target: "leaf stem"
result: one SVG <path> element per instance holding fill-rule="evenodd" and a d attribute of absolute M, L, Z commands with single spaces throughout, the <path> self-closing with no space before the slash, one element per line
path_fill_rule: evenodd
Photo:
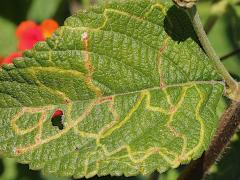
<path fill-rule="evenodd" d="M 212 46 L 207 36 L 203 26 L 201 22 L 200 17 L 197 11 L 196 6 L 194 6 L 190 9 L 188 9 L 186 10 L 191 20 L 195 31 L 203 48 L 210 59 L 211 59 L 218 71 L 221 75 L 226 83 L 227 86 L 227 90 L 226 95 L 231 99 L 236 101 L 240 101 L 240 86 L 231 76 L 227 70 L 222 63 L 219 57 Z"/>
<path fill-rule="evenodd" d="M 212 142 L 207 151 L 203 154 L 201 158 L 191 162 L 186 168 L 183 172 L 178 179 L 179 180 L 201 180 L 207 173 L 209 169 L 216 161 L 221 155 L 224 151 L 230 141 L 230 140 L 235 133 L 237 131 L 240 124 L 240 102 L 235 102 L 233 101 L 229 108 L 225 111 L 221 118 L 220 124 L 218 129 L 217 130 L 216 135 L 212 141 Z"/>

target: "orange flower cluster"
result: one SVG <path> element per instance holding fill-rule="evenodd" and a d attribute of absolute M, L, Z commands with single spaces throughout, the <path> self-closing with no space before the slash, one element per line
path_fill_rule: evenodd
<path fill-rule="evenodd" d="M 52 34 L 59 26 L 57 22 L 51 19 L 46 19 L 48 20 L 44 20 L 40 25 L 37 24 L 33 21 L 28 20 L 21 23 L 20 24 L 17 28 L 16 31 L 16 36 L 18 40 L 18 47 L 17 45 L 18 52 L 15 52 L 11 54 L 7 57 L 2 60 L 2 62 L 0 59 L 0 65 L 3 64 L 7 64 L 12 63 L 13 59 L 22 56 L 22 51 L 29 49 L 32 49 L 34 45 L 35 44 L 40 41 L 44 41 L 44 40 L 52 35 Z"/>

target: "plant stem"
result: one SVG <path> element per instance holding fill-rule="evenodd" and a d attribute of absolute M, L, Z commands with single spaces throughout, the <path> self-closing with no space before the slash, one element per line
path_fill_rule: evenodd
<path fill-rule="evenodd" d="M 221 118 L 220 124 L 215 137 L 214 138 L 209 148 L 203 155 L 201 158 L 190 163 L 177 180 L 200 180 L 205 176 L 209 169 L 216 161 L 224 151 L 229 142 L 231 138 L 235 133 L 237 131 L 240 124 L 240 102 L 232 102 L 232 103 L 229 108 L 225 111 Z"/>
<path fill-rule="evenodd" d="M 75 14 L 80 8 L 81 7 L 78 1 L 76 0 L 71 0 L 70 3 L 70 10 L 71 14 Z"/>
<path fill-rule="evenodd" d="M 219 57 L 213 48 L 205 32 L 198 13 L 195 5 L 193 8 L 189 9 L 186 10 L 191 20 L 195 31 L 203 48 L 210 59 L 211 59 L 218 71 L 221 75 L 226 83 L 227 87 L 227 93 L 226 95 L 231 99 L 238 101 L 240 101 L 240 86 L 231 76 L 227 70 L 221 62 L 220 58 Z"/>

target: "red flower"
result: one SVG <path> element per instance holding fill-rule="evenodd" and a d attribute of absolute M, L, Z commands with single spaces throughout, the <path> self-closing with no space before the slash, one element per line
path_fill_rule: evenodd
<path fill-rule="evenodd" d="M 23 21 L 18 27 L 16 32 L 16 36 L 17 36 L 19 40 L 18 49 L 21 51 L 28 49 L 32 49 L 34 45 L 35 44 L 40 41 L 43 41 L 44 39 L 43 34 L 39 25 L 35 24 L 35 22 L 31 21 Z"/>
<path fill-rule="evenodd" d="M 44 38 L 47 38 L 51 36 L 56 30 L 59 26 L 57 22 L 51 19 L 47 19 L 43 21 L 41 25 L 41 28 Z"/>
<path fill-rule="evenodd" d="M 16 57 L 21 57 L 22 55 L 22 53 L 20 52 L 15 52 L 11 54 L 7 57 L 5 58 L 4 58 L 2 62 L 1 61 L 0 65 L 3 64 L 8 64 L 12 63 L 13 59 L 18 58 Z"/>
<path fill-rule="evenodd" d="M 16 30 L 16 35 L 19 39 L 25 31 L 31 28 L 33 28 L 37 26 L 37 24 L 33 21 L 24 21 L 20 23 Z"/>
<path fill-rule="evenodd" d="M 34 21 L 29 21 L 31 20 L 25 21 L 24 21 L 17 27 L 16 32 L 16 36 L 18 39 L 18 47 L 19 52 L 16 52 L 9 55 L 9 56 L 2 60 L 0 58 L 0 65 L 3 64 L 7 64 L 12 63 L 13 59 L 17 57 L 21 57 L 21 52 L 28 49 L 32 49 L 35 44 L 40 41 L 44 41 L 46 38 L 50 37 L 55 30 L 59 27 L 57 22 L 53 21 L 55 20 L 48 19 L 44 21 L 43 21 L 41 25 L 36 24 Z"/>
<path fill-rule="evenodd" d="M 4 58 L 0 56 L 0 66 L 3 62 Z"/>

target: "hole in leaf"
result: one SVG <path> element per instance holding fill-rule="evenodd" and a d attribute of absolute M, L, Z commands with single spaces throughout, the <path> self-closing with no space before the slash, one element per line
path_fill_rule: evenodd
<path fill-rule="evenodd" d="M 57 112 L 56 110 L 52 116 L 51 121 L 53 126 L 57 126 L 59 130 L 63 130 L 64 128 L 64 115 L 62 110 L 57 110 Z"/>

